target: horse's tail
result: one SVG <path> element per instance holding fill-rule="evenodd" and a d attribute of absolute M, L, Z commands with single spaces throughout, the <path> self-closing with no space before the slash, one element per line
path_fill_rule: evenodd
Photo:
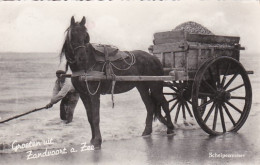
<path fill-rule="evenodd" d="M 153 102 L 155 106 L 153 114 L 154 121 L 157 119 L 162 123 L 165 125 L 167 125 L 167 121 L 166 121 L 165 117 L 162 116 L 161 111 L 162 104 L 157 100 L 153 94 L 154 93 L 151 93 L 151 97 Z"/>
<path fill-rule="evenodd" d="M 155 105 L 155 107 L 153 112 L 153 116 L 154 122 L 157 118 L 158 119 L 160 120 L 160 116 L 162 116 L 161 113 L 161 105 L 151 93 L 151 96 L 152 100 Z"/>

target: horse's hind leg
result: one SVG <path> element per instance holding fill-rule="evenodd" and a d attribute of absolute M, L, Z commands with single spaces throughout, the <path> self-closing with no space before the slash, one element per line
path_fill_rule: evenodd
<path fill-rule="evenodd" d="M 149 88 L 146 86 L 142 84 L 141 84 L 137 86 L 137 88 L 145 105 L 147 111 L 146 124 L 144 132 L 143 131 L 142 136 L 150 135 L 152 132 L 153 113 L 154 111 L 155 106 L 153 102 L 149 92 Z"/>
<path fill-rule="evenodd" d="M 162 116 L 161 111 L 161 103 L 157 101 L 158 100 L 151 95 L 152 98 L 154 103 L 155 103 L 155 117 L 162 123 L 167 126 L 167 119 L 166 121 L 165 117 Z"/>
<path fill-rule="evenodd" d="M 151 88 L 151 94 L 155 101 L 156 99 L 157 103 L 160 103 L 164 112 L 165 112 L 167 121 L 166 120 L 167 132 L 169 134 L 173 133 L 174 128 L 171 118 L 169 108 L 169 104 L 165 98 L 163 94 L 162 87 L 160 84 L 156 84 L 155 82 Z M 162 114 L 159 114 L 159 118 L 161 118 L 161 120 L 164 120 L 161 115 Z"/>
<path fill-rule="evenodd" d="M 161 94 L 157 97 L 162 101 L 162 108 L 166 115 L 167 123 L 167 132 L 168 134 L 172 134 L 174 129 L 174 126 L 171 119 L 169 107 L 169 103 L 168 103 L 163 94 Z"/>

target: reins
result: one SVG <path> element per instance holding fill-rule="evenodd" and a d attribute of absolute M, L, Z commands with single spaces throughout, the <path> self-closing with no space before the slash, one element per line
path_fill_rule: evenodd
<path fill-rule="evenodd" d="M 81 45 L 76 47 L 73 49 L 74 53 L 77 49 L 82 48 L 86 48 L 86 46 L 85 45 Z"/>

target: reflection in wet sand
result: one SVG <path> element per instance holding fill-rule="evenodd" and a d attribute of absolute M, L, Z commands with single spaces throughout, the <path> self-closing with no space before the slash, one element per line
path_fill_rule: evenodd
<path fill-rule="evenodd" d="M 176 136 L 153 137 L 143 138 L 146 144 L 146 148 L 145 153 L 147 153 L 147 164 L 167 164 L 176 162 L 183 164 L 189 163 L 196 164 L 210 164 L 215 162 L 221 163 L 230 162 L 234 163 L 249 162 L 253 162 L 256 160 L 256 156 L 254 156 L 254 149 L 248 144 L 248 140 L 244 134 L 233 133 L 229 133 L 221 136 L 208 136 L 204 133 L 197 130 L 195 131 L 188 131 L 178 130 Z M 163 157 L 166 159 L 161 159 Z"/>

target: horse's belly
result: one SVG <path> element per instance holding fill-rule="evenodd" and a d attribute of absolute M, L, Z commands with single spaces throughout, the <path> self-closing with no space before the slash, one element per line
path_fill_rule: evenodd
<path fill-rule="evenodd" d="M 119 81 L 121 82 L 116 82 L 114 88 L 114 94 L 118 94 L 123 93 L 129 91 L 135 87 L 136 86 L 134 82 L 125 82 Z M 102 93 L 109 94 L 113 93 L 112 92 L 112 85 L 111 83 L 110 87 L 107 88 L 102 91 Z"/>

